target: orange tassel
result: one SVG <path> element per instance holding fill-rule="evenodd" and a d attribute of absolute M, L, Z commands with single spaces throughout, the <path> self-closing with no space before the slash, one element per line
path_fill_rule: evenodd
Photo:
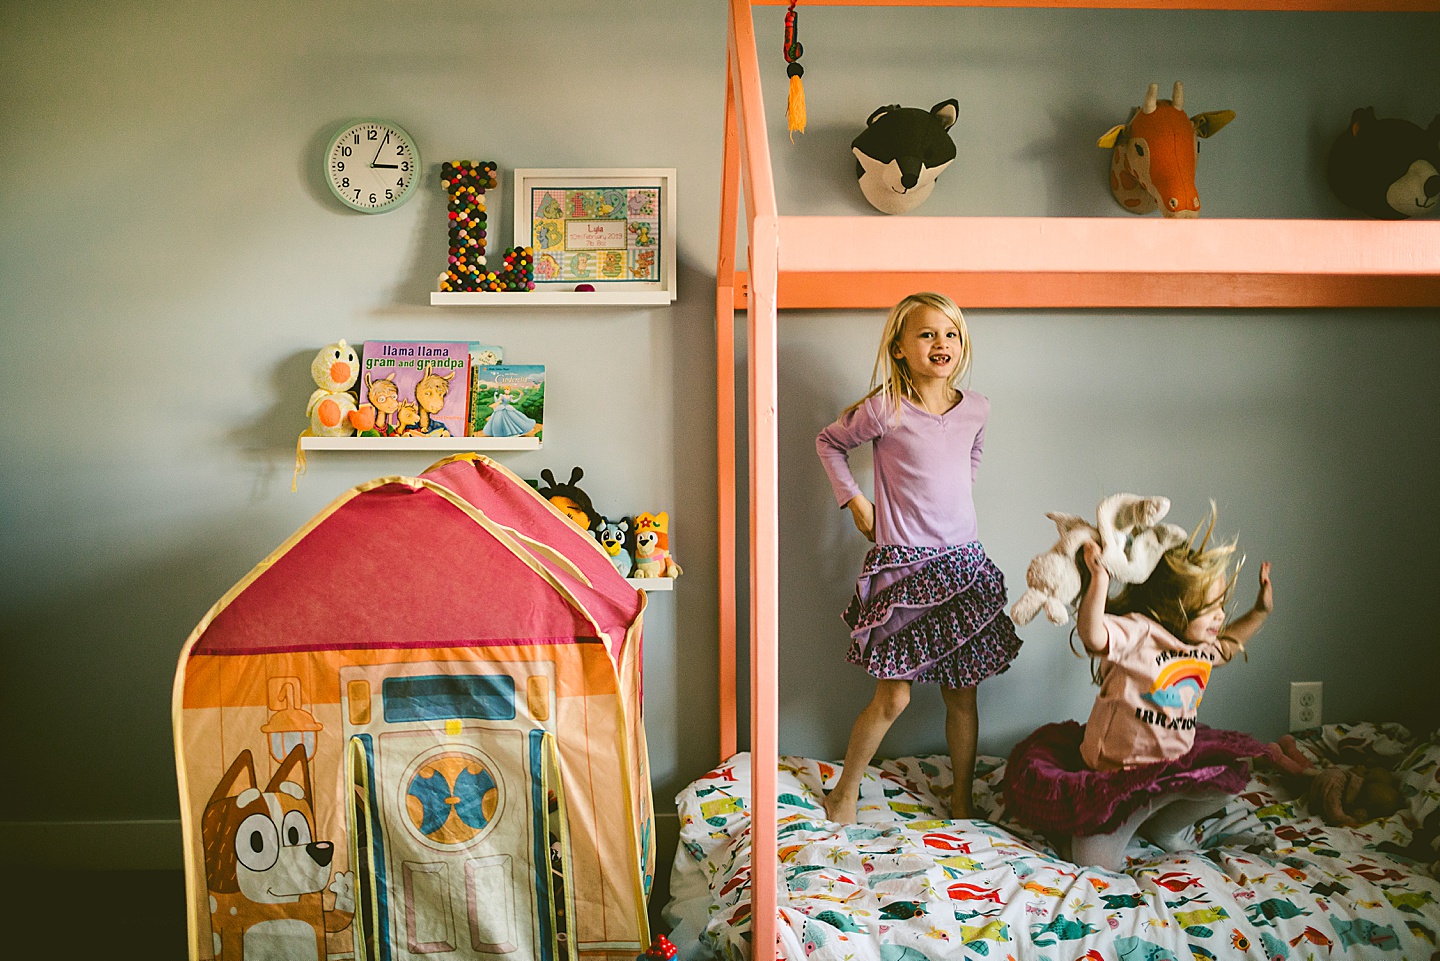
<path fill-rule="evenodd" d="M 806 124 L 806 108 L 804 92 L 801 77 L 797 74 L 790 77 L 787 105 L 787 125 L 790 135 L 790 140 L 793 144 L 793 136 L 796 131 L 804 133 Z"/>

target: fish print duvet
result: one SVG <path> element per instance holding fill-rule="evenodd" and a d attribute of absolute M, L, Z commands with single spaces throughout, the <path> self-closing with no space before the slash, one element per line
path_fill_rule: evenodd
<path fill-rule="evenodd" d="M 778 854 L 782 864 L 779 898 L 781 952 L 790 961 L 916 961 L 928 958 L 1000 961 L 1190 961 L 1194 959 L 1440 959 L 1440 854 L 1432 846 L 1440 819 L 1440 740 L 1414 738 L 1399 725 L 1328 725 L 1296 737 L 1301 748 L 1320 764 L 1383 764 L 1395 771 L 1408 805 L 1399 814 L 1355 828 L 1329 827 L 1294 796 L 1293 781 L 1258 763 L 1247 790 L 1195 829 L 1194 850 L 1168 854 L 1140 838 L 1131 843 L 1124 873 L 1078 867 L 1060 857 L 1052 843 L 1008 820 L 1000 793 L 1004 760 L 980 757 L 974 795 L 984 819 L 956 821 L 944 817 L 950 786 L 948 757 L 899 758 L 870 767 L 862 786 L 858 825 L 826 822 L 820 800 L 839 775 L 839 765 L 791 756 L 780 760 Z M 749 756 L 742 753 L 687 787 L 677 798 L 681 828 L 676 868 L 704 878 L 698 942 L 681 947 L 687 959 L 714 955 L 727 960 L 750 958 L 750 877 Z"/>

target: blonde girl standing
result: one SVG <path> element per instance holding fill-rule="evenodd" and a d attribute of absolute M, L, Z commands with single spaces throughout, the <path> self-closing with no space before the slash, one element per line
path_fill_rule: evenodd
<path fill-rule="evenodd" d="M 875 694 L 853 724 L 841 777 L 824 801 L 829 819 L 854 823 L 861 778 L 888 729 L 908 705 L 912 682 L 939 683 L 946 708 L 946 734 L 954 776 L 950 808 L 955 818 L 972 817 L 971 796 L 978 730 L 977 684 L 1007 669 L 1022 645 L 1004 611 L 1006 595 L 1003 577 L 981 548 L 971 491 L 981 460 L 990 401 L 981 394 L 955 386 L 971 365 L 971 345 L 963 314 L 949 298 L 934 292 L 908 295 L 890 311 L 882 336 L 869 393 L 817 436 L 816 448 L 840 506 L 850 508 L 857 529 L 875 544 L 865 558 L 854 597 L 843 615 L 853 639 L 846 657 L 876 678 Z M 849 468 L 847 452 L 867 442 L 873 444 L 875 503 L 863 496 Z"/>

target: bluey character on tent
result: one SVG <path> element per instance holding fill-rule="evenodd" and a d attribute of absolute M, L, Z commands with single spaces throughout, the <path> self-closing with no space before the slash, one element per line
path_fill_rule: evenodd
<path fill-rule="evenodd" d="M 346 929 L 354 914 L 353 875 L 345 871 L 331 878 L 335 848 L 333 842 L 313 839 L 314 814 L 309 762 L 304 745 L 297 745 L 286 757 L 263 791 L 258 788 L 251 751 L 241 750 L 216 787 L 203 813 L 202 832 L 214 954 L 222 961 L 243 961 L 245 957 L 326 958 L 326 933 Z M 326 911 L 323 901 L 326 888 L 334 894 L 334 909 Z"/>

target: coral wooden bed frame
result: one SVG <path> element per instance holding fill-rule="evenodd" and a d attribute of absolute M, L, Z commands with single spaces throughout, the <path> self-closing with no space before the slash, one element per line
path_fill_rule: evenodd
<path fill-rule="evenodd" d="M 716 299 L 719 518 L 720 756 L 726 759 L 736 751 L 736 539 L 734 342 L 736 310 L 748 313 L 748 379 L 750 635 L 750 697 L 753 945 L 776 945 L 776 764 L 778 753 L 778 555 L 777 328 L 779 308 L 887 308 L 907 293 L 926 288 L 948 294 L 969 308 L 1324 308 L 1440 306 L 1440 222 L 1333 220 L 1178 220 L 1127 218 L 780 216 L 776 203 L 752 7 L 786 5 L 786 0 L 729 0 L 726 107 Z M 1395 12 L 1440 12 L 1438 0 L 845 0 L 801 0 L 804 6 L 917 6 Z M 736 244 L 742 180 L 750 270 L 736 271 Z"/>

